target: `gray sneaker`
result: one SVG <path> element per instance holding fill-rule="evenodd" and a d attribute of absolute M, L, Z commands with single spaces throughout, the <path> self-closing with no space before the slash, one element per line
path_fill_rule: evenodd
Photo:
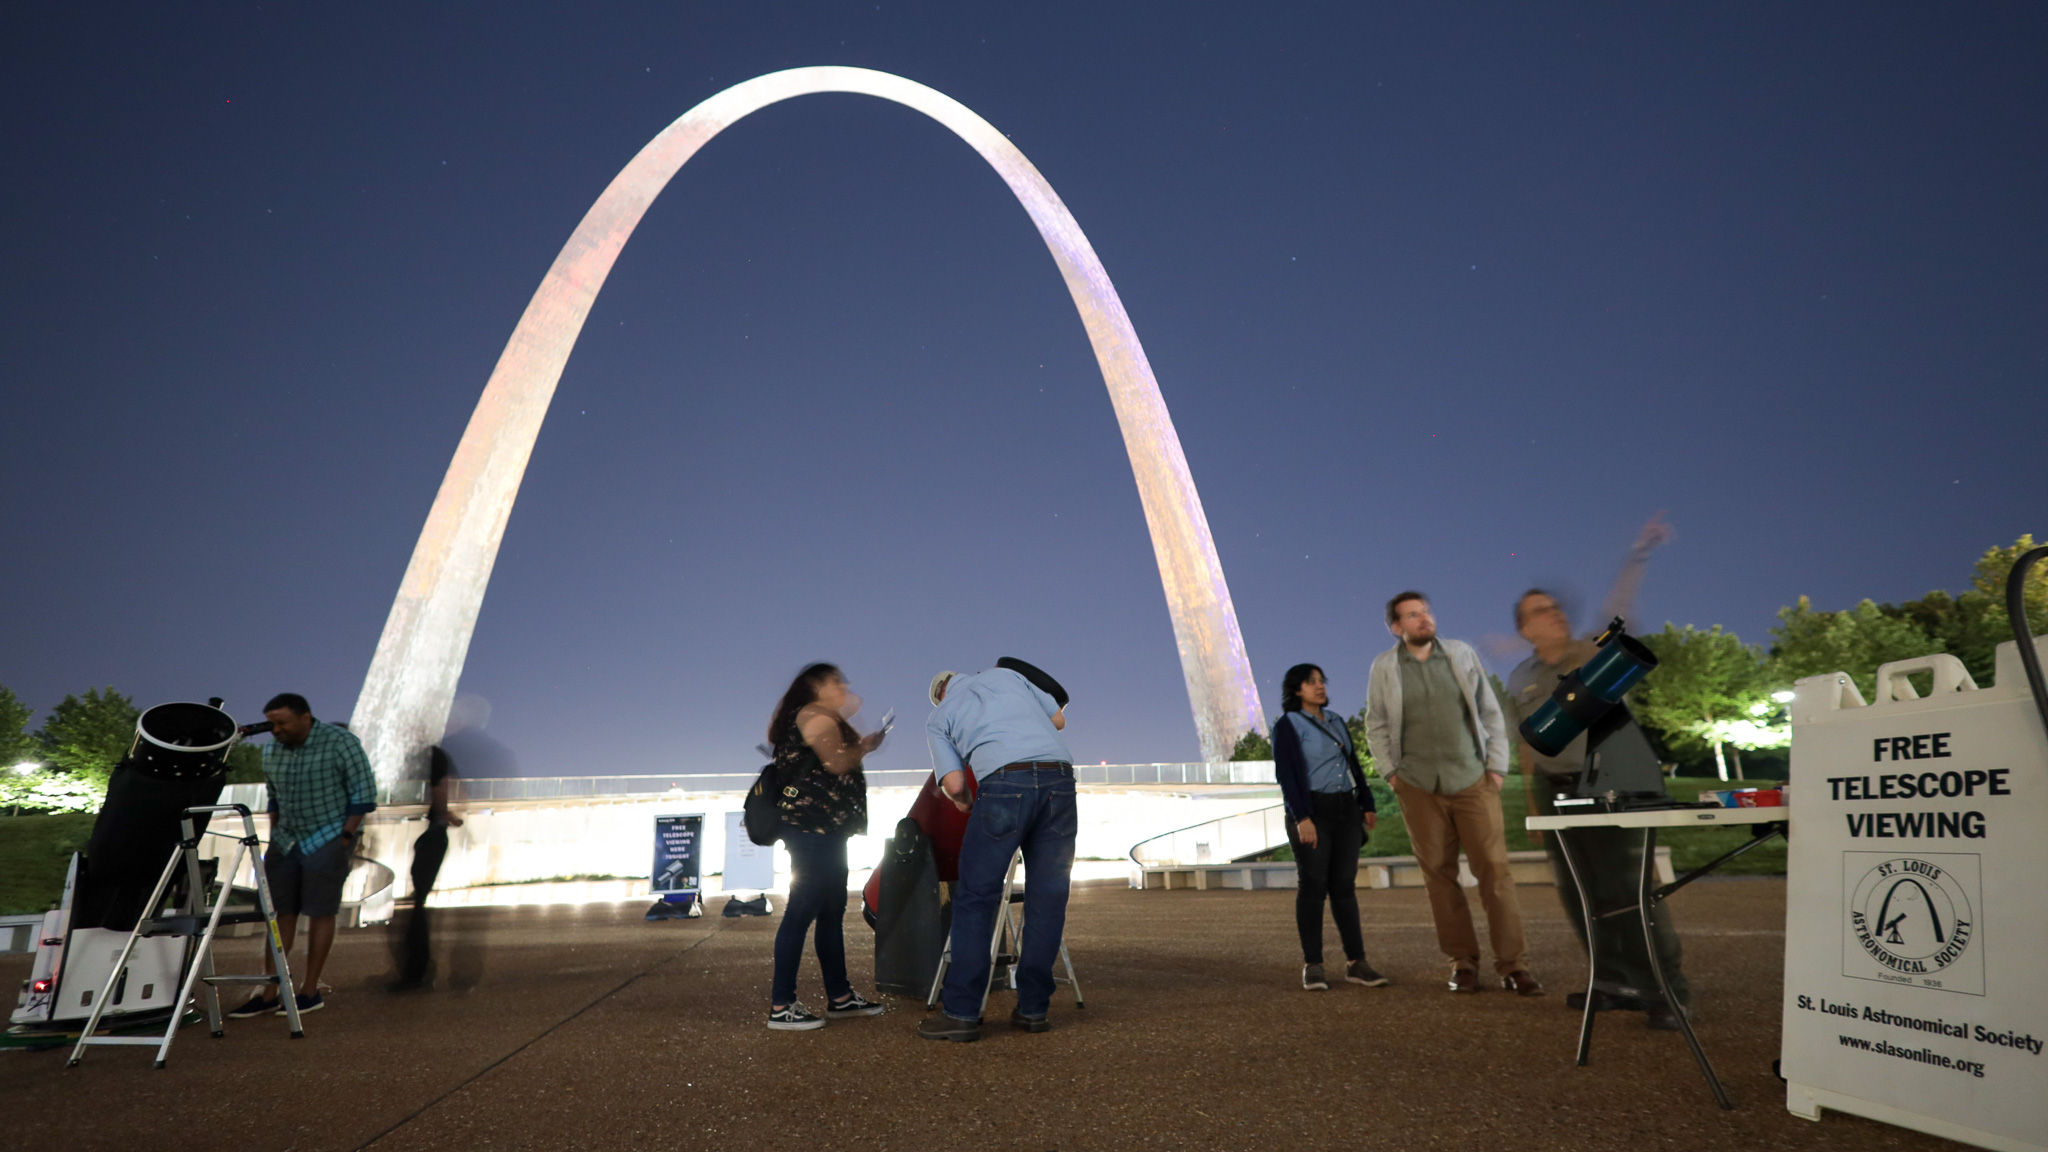
<path fill-rule="evenodd" d="M 1344 978 L 1349 982 L 1371 987 L 1382 987 L 1391 984 L 1390 979 L 1371 967 L 1364 958 L 1348 962 Z"/>
<path fill-rule="evenodd" d="M 1325 991 L 1329 989 L 1323 966 L 1319 964 L 1308 964 L 1303 967 L 1302 978 L 1303 990 L 1320 991 Z"/>

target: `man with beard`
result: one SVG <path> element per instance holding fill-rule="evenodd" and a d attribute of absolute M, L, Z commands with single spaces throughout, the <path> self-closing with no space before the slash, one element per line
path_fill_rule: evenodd
<path fill-rule="evenodd" d="M 1524 996 L 1542 995 L 1543 987 L 1526 969 L 1524 928 L 1508 860 L 1500 792 L 1510 756 L 1502 709 L 1474 650 L 1464 642 L 1439 638 L 1428 598 L 1419 591 L 1404 591 L 1388 602 L 1385 620 L 1397 643 L 1375 659 L 1369 675 L 1366 727 L 1377 770 L 1392 783 L 1428 893 L 1440 947 L 1453 967 L 1448 989 L 1455 993 L 1480 992 L 1478 941 L 1467 898 L 1459 884 L 1458 855 L 1462 847 L 1478 882 L 1501 986 Z"/>

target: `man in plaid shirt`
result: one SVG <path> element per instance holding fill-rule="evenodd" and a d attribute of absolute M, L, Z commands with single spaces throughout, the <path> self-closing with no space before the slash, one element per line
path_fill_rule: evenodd
<path fill-rule="evenodd" d="M 333 943 L 343 884 L 349 872 L 363 816 L 375 808 L 375 777 L 358 738 L 343 728 L 316 720 L 303 696 L 286 692 L 275 697 L 264 707 L 274 740 L 262 748 L 262 762 L 270 793 L 271 838 L 263 862 L 275 904 L 283 951 L 290 953 L 301 913 L 309 918 L 307 963 L 295 979 L 300 1014 L 323 1007 L 318 981 Z M 229 1015 L 247 1017 L 283 1011 L 278 998 L 263 991 Z M 266 971 L 273 967 L 266 949 Z"/>

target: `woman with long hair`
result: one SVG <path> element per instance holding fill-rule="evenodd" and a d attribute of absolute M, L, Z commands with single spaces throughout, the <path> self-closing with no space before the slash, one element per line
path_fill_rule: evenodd
<path fill-rule="evenodd" d="M 796 1001 L 796 982 L 806 934 L 815 923 L 814 944 L 828 998 L 825 1018 L 879 1015 L 884 1008 L 854 991 L 847 977 L 843 933 L 848 871 L 847 838 L 867 831 L 866 781 L 862 769 L 863 758 L 882 744 L 882 731 L 861 738 L 847 720 L 861 707 L 839 668 L 826 662 L 806 666 L 787 688 L 767 730 L 782 787 L 778 805 L 782 818 L 781 838 L 790 855 L 793 881 L 774 943 L 774 967 L 768 1028 L 776 1030 L 812 1030 L 827 1022 Z"/>
<path fill-rule="evenodd" d="M 1296 919 L 1304 960 L 1302 983 L 1306 990 L 1328 990 L 1323 964 L 1323 907 L 1327 900 L 1346 955 L 1345 980 L 1373 988 L 1390 982 L 1366 962 L 1355 887 L 1360 850 L 1377 817 L 1372 791 L 1366 784 L 1344 718 L 1328 711 L 1329 695 L 1323 670 L 1312 664 L 1296 664 L 1282 678 L 1283 714 L 1271 732 L 1277 779 L 1282 789 L 1290 842 L 1298 868 Z"/>

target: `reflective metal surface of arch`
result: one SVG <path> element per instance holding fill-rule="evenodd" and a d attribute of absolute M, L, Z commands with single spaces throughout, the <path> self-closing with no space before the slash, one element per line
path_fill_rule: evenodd
<path fill-rule="evenodd" d="M 663 130 L 619 173 L 582 220 L 535 293 L 492 373 L 435 499 L 376 650 L 352 719 L 382 782 L 420 774 L 426 746 L 441 738 L 494 561 L 528 460 L 567 358 L 614 261 L 649 206 L 681 166 L 717 133 L 754 111 L 794 96 L 830 92 L 862 93 L 907 105 L 948 127 L 992 165 L 1031 217 L 1059 267 L 1089 335 L 1125 440 L 1162 578 L 1204 757 L 1223 761 L 1243 731 L 1265 727 L 1232 604 L 1196 488 L 1145 354 L 1103 266 L 1072 216 L 1042 176 L 1007 138 L 962 104 L 930 88 L 888 73 L 845 67 L 808 67 L 768 74 L 731 87 L 699 104 Z"/>

